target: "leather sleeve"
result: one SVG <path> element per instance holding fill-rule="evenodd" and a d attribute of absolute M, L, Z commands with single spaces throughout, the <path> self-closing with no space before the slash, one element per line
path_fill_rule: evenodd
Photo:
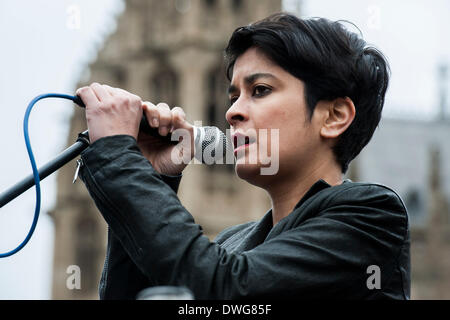
<path fill-rule="evenodd" d="M 405 217 L 393 195 L 373 193 L 368 195 L 361 191 L 365 203 L 348 201 L 354 191 L 350 190 L 347 196 L 341 195 L 344 202 L 335 204 L 331 203 L 315 216 L 284 231 L 281 220 L 270 233 L 280 233 L 253 249 L 239 254 L 230 254 L 218 244 L 205 237 L 191 215 L 181 204 L 176 194 L 163 180 L 139 151 L 135 139 L 130 136 L 115 136 L 100 139 L 82 153 L 84 165 L 81 171 L 81 176 L 97 206 L 111 229 L 134 264 L 153 285 L 187 286 L 193 292 L 196 299 L 228 299 L 262 297 L 312 298 L 327 297 L 367 298 L 377 295 L 367 288 L 367 267 L 373 264 L 381 268 L 383 285 L 388 285 L 404 242 L 407 227 Z"/>
<path fill-rule="evenodd" d="M 134 300 L 139 291 L 154 285 L 146 275 L 139 270 L 123 247 L 119 240 L 112 230 L 108 226 L 108 231 L 107 252 L 99 286 L 99 296 L 101 300 Z M 170 176 L 161 174 L 161 179 L 176 193 L 178 190 L 182 175 L 176 176 Z"/>

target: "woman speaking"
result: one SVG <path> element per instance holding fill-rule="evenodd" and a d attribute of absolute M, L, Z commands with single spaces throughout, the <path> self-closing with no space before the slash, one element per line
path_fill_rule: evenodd
<path fill-rule="evenodd" d="M 242 179 L 267 191 L 273 206 L 259 221 L 231 227 L 221 232 L 212 243 L 180 201 L 176 194 L 183 170 L 192 158 L 193 126 L 187 122 L 182 108 L 171 108 L 164 103 L 154 104 L 123 90 L 96 83 L 76 90 L 86 105 L 86 115 L 91 144 L 82 154 L 81 177 L 109 227 L 107 255 L 100 285 L 100 299 L 134 299 L 139 291 L 147 287 L 166 285 L 188 287 L 197 299 L 286 298 L 410 299 L 410 243 L 407 211 L 400 197 L 388 187 L 372 183 L 357 183 L 343 179 L 349 164 L 369 142 L 380 120 L 389 78 L 389 69 L 384 56 L 357 35 L 345 29 L 342 24 L 324 19 L 303 20 L 289 14 L 279 13 L 234 31 L 226 49 L 227 75 L 230 81 L 229 91 L 230 107 L 225 115 L 230 127 L 234 148 L 236 174 Z M 144 113 L 151 127 L 157 128 L 161 137 L 182 129 L 188 137 L 175 146 L 139 131 L 139 124 Z"/>

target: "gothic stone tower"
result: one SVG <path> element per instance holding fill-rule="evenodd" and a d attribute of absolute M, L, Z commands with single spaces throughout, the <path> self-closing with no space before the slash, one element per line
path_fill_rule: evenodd
<path fill-rule="evenodd" d="M 223 50 L 232 32 L 236 28 L 281 10 L 281 0 L 127 0 L 125 10 L 119 19 L 117 31 L 107 40 L 96 61 L 90 67 L 90 79 L 78 85 L 86 85 L 94 81 L 125 89 L 153 103 L 166 102 L 172 107 L 179 106 L 184 109 L 190 122 L 201 121 L 203 125 L 214 125 L 226 130 L 225 112 L 228 104 L 226 94 L 227 83 L 223 65 Z M 71 185 L 75 164 L 69 164 L 59 172 L 57 205 L 51 214 L 54 218 L 56 231 L 55 240 L 53 299 L 98 299 L 97 289 L 104 258 L 107 227 L 81 182 Z M 184 172 L 179 194 L 181 201 L 202 227 L 206 235 L 212 238 L 225 227 L 259 218 L 270 208 L 270 202 L 264 192 L 237 179 L 231 165 L 220 165 L 209 167 L 191 164 Z M 87 129 L 82 110 L 76 110 L 71 120 L 70 145 L 78 133 Z M 80 266 L 81 275 L 81 289 L 68 290 L 66 283 L 69 276 L 67 268 L 72 265 Z"/>

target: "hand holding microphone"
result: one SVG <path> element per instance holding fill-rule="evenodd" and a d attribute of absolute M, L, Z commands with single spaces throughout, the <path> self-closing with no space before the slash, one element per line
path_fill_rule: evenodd
<path fill-rule="evenodd" d="M 124 134 L 132 136 L 137 140 L 139 130 L 139 126 L 142 116 L 142 102 L 141 98 L 124 90 L 94 83 L 89 86 L 83 87 L 77 90 L 76 93 L 84 103 L 86 107 L 86 117 L 90 140 L 92 143 L 101 138 L 108 136 Z"/>
<path fill-rule="evenodd" d="M 91 143 L 103 137 L 123 134 L 133 136 L 137 141 L 142 153 L 152 164 L 155 169 L 160 173 L 168 175 L 179 175 L 194 156 L 203 163 L 210 164 L 217 162 L 224 162 L 225 155 L 234 154 L 231 145 L 225 134 L 215 127 L 195 127 L 186 121 L 186 116 L 183 110 L 178 107 L 171 109 L 166 103 L 153 104 L 149 102 L 142 102 L 141 98 L 122 89 L 94 83 L 89 86 L 78 89 L 75 94 L 81 98 L 80 104 L 86 105 L 86 117 L 89 130 L 89 135 Z"/>
<path fill-rule="evenodd" d="M 170 108 L 166 103 L 160 103 L 155 105 L 150 102 L 143 102 L 144 117 L 149 125 L 152 129 L 157 129 L 159 136 L 155 137 L 149 130 L 140 130 L 137 139 L 139 147 L 144 156 L 150 161 L 155 169 L 159 172 L 168 175 L 177 175 L 181 173 L 194 156 L 195 149 L 194 142 L 194 126 L 189 123 L 183 110 L 179 107 Z M 170 136 L 171 140 L 162 138 Z M 181 137 L 180 142 L 178 137 Z"/>

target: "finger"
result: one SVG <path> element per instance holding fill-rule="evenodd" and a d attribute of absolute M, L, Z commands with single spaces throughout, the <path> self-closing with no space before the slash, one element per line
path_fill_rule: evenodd
<path fill-rule="evenodd" d="M 159 127 L 159 112 L 157 108 L 153 103 L 147 101 L 143 103 L 144 108 L 144 112 L 146 116 L 148 122 L 151 127 L 155 128 Z"/>
<path fill-rule="evenodd" d="M 169 106 L 165 103 L 160 103 L 156 106 L 159 112 L 159 129 L 158 131 L 161 136 L 166 136 L 169 132 L 170 129 L 172 125 L 172 114 Z"/>
<path fill-rule="evenodd" d="M 113 88 L 115 92 L 115 96 L 116 95 L 122 94 L 127 96 L 130 97 L 131 100 L 139 100 L 142 104 L 142 100 L 139 96 L 125 90 L 120 88 Z"/>
<path fill-rule="evenodd" d="M 185 127 L 186 117 L 186 115 L 183 109 L 179 107 L 175 107 L 171 110 L 172 114 L 172 126 L 170 132 L 173 132 L 174 129 L 183 128 Z"/>
<path fill-rule="evenodd" d="M 175 107 L 171 110 L 172 114 L 172 127 L 171 134 L 175 130 L 177 130 L 176 138 L 181 136 L 181 142 L 179 137 L 178 139 L 180 142 L 176 146 L 180 153 L 180 157 L 188 162 L 184 162 L 187 163 L 193 158 L 194 142 L 193 127 L 186 119 L 186 115 L 183 109 L 179 107 Z M 191 153 L 187 152 L 191 149 Z"/>
<path fill-rule="evenodd" d="M 111 97 L 110 93 L 104 87 L 98 83 L 95 82 L 91 84 L 90 87 L 93 91 L 97 97 L 99 101 L 108 101 Z"/>
<path fill-rule="evenodd" d="M 93 91 L 90 87 L 89 88 L 88 86 L 77 89 L 76 94 L 77 95 L 81 98 L 83 102 L 86 106 L 86 108 L 95 107 L 97 107 L 100 103 L 97 97 Z"/>
<path fill-rule="evenodd" d="M 129 97 L 130 101 L 132 101 L 137 104 L 137 103 L 141 104 L 141 107 L 143 104 L 142 99 L 138 96 L 123 89 L 119 88 L 112 87 L 108 85 L 103 85 L 103 86 L 109 93 L 112 97 L 116 97 L 120 96 L 125 97 Z"/>
<path fill-rule="evenodd" d="M 108 85 L 103 85 L 103 86 L 109 93 L 112 97 L 116 96 L 117 92 L 117 90 L 116 92 L 117 88 L 112 87 Z"/>

